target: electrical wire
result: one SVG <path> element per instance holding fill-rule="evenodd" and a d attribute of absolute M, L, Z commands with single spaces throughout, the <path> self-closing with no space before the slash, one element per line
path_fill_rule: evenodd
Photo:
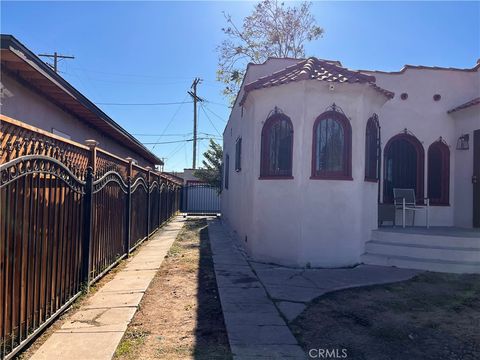
<path fill-rule="evenodd" d="M 220 137 L 221 135 L 220 133 L 209 116 L 205 110 L 204 106 L 201 102 L 200 105 L 200 106 L 205 115 L 212 126 L 215 130 Z"/>
<path fill-rule="evenodd" d="M 205 109 L 215 116 L 223 122 L 226 123 L 227 121 L 225 120 L 219 115 L 214 112 L 206 106 L 205 105 Z"/>
<path fill-rule="evenodd" d="M 106 103 L 100 102 L 94 103 L 97 105 L 118 106 L 157 106 L 178 105 L 182 105 L 188 103 L 193 103 L 193 101 L 184 101 L 180 102 L 170 102 L 150 103 L 110 103 L 106 102 Z"/>
<path fill-rule="evenodd" d="M 188 92 L 182 102 L 179 106 L 168 123 L 161 135 L 158 137 L 157 142 L 158 142 L 163 135 L 164 135 L 168 128 L 175 118 L 179 112 L 186 100 L 189 95 L 188 96 Z M 155 144 L 152 148 L 152 150 L 154 149 L 156 145 Z"/>
<path fill-rule="evenodd" d="M 194 140 L 193 137 L 192 139 L 180 140 L 173 141 L 159 142 L 142 142 L 142 144 L 147 145 L 157 145 L 168 144 L 186 142 L 190 142 Z M 218 139 L 222 139 L 219 137 L 198 137 L 197 140 Z"/>

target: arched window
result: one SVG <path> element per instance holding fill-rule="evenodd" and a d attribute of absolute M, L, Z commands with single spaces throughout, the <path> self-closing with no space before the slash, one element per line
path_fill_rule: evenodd
<path fill-rule="evenodd" d="M 365 181 L 378 181 L 379 177 L 379 161 L 380 155 L 379 151 L 380 137 L 380 129 L 377 116 L 375 115 L 368 120 L 366 128 L 366 136 L 365 159 Z"/>
<path fill-rule="evenodd" d="M 260 178 L 292 178 L 292 172 L 293 138 L 293 126 L 291 121 L 286 115 L 280 114 L 275 114 L 268 118 L 264 125 L 262 130 L 261 147 L 261 161 Z"/>
<path fill-rule="evenodd" d="M 402 133 L 391 138 L 385 146 L 384 157 L 385 166 L 384 167 L 384 185 L 383 189 L 384 199 L 384 203 L 393 202 L 393 188 L 404 188 L 415 189 L 416 198 L 418 202 L 423 202 L 424 192 L 424 150 L 422 145 L 417 138 L 407 133 Z"/>
<path fill-rule="evenodd" d="M 441 139 L 431 144 L 428 150 L 428 197 L 430 200 L 430 204 L 435 205 L 449 205 L 449 188 L 450 166 L 450 152 L 448 147 Z"/>
<path fill-rule="evenodd" d="M 351 180 L 351 127 L 349 122 L 345 115 L 337 111 L 327 111 L 319 116 L 314 123 L 313 134 L 312 179 L 328 179 Z"/>

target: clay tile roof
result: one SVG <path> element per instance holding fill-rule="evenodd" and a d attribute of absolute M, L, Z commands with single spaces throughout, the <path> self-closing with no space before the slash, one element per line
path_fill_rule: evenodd
<path fill-rule="evenodd" d="M 374 76 L 365 74 L 358 71 L 354 71 L 340 66 L 335 63 L 311 57 L 274 73 L 258 79 L 250 83 L 245 85 L 243 97 L 239 105 L 243 105 L 250 91 L 258 89 L 271 87 L 286 84 L 292 82 L 304 80 L 315 80 L 331 82 L 346 83 L 369 83 L 373 88 L 389 98 L 393 98 L 394 93 L 381 88 L 374 84 L 376 80 Z"/>
<path fill-rule="evenodd" d="M 469 107 L 480 104 L 480 97 L 478 97 L 458 106 L 447 111 L 447 113 L 452 113 Z"/>

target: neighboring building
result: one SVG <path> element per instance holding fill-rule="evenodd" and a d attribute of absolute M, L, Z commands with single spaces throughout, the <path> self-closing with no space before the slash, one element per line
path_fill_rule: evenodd
<path fill-rule="evenodd" d="M 350 266 L 361 262 L 365 247 L 378 223 L 378 203 L 393 203 L 393 188 L 414 188 L 418 199 L 430 198 L 430 225 L 437 226 L 480 227 L 480 181 L 473 176 L 480 173 L 480 83 L 479 64 L 470 69 L 458 69 L 406 65 L 400 72 L 354 71 L 342 67 L 340 62 L 311 58 L 302 60 L 273 58 L 260 65 L 250 64 L 224 132 L 224 188 L 222 194 L 222 217 L 245 245 L 250 255 L 259 260 L 297 266 Z M 418 212 L 414 224 L 425 226 L 424 212 Z"/>
<path fill-rule="evenodd" d="M 11 35 L 1 35 L 1 63 L 0 98 L 1 114 L 57 135 L 82 143 L 89 138 L 98 141 L 101 148 L 123 158 L 131 157 L 137 161 L 139 165 L 153 167 L 164 163 L 136 139 L 53 70 L 38 57 Z"/>
<path fill-rule="evenodd" d="M 195 176 L 194 173 L 196 169 L 189 168 L 185 168 L 183 172 L 178 174 L 177 175 L 183 179 L 185 185 L 201 184 L 205 184 L 205 182 Z"/>

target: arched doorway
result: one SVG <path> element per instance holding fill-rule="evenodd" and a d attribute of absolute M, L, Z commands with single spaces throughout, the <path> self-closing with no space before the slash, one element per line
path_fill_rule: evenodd
<path fill-rule="evenodd" d="M 424 196 L 424 150 L 422 145 L 417 138 L 407 133 L 397 135 L 391 138 L 385 146 L 384 157 L 384 175 L 383 198 L 384 202 L 389 203 L 393 202 L 393 188 L 411 188 L 415 189 L 416 196 L 417 200 L 422 200 Z"/>

